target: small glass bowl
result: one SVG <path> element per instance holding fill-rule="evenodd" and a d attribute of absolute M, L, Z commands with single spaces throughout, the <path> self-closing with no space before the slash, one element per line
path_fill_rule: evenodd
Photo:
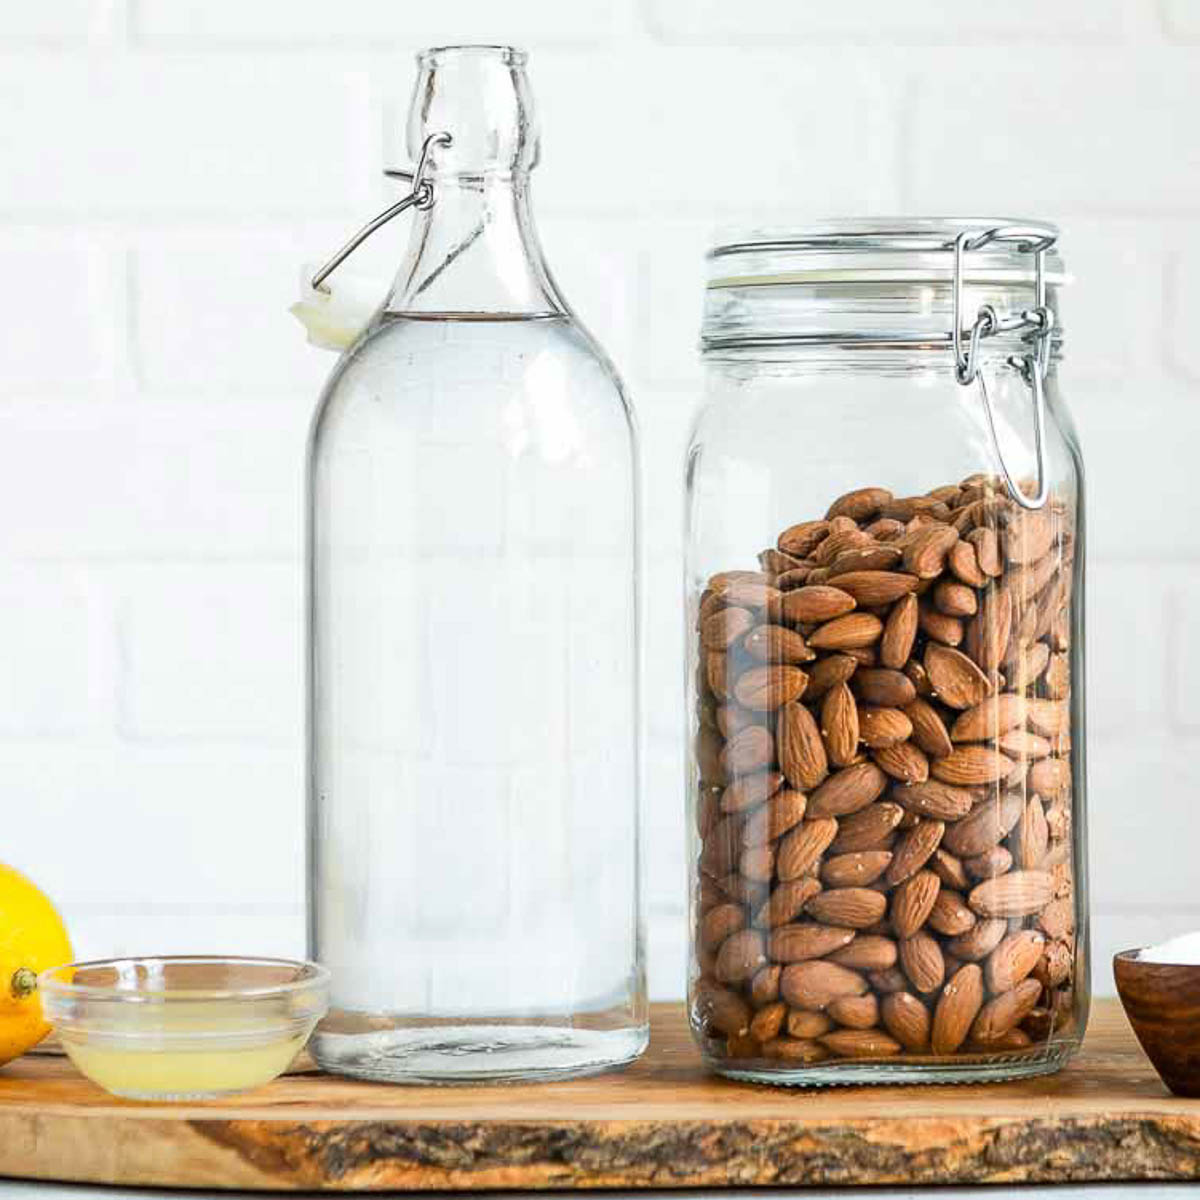
<path fill-rule="evenodd" d="M 44 971 L 38 979 L 43 1010 L 68 1056 L 83 1074 L 114 1095 L 141 1100 L 191 1100 L 218 1097 L 258 1087 L 277 1077 L 289 1066 L 328 1007 L 329 973 L 318 964 L 267 958 L 182 956 L 118 959 L 71 964 Z"/>

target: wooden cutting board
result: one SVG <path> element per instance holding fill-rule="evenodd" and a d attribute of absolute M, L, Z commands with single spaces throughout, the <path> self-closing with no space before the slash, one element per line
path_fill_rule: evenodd
<path fill-rule="evenodd" d="M 154 1106 L 112 1099 L 78 1075 L 63 1058 L 27 1057 L 0 1070 L 0 1175 L 132 1185 L 258 1189 L 454 1189 L 633 1188 L 1194 1179 L 1200 1177 L 1200 1102 L 1171 1098 L 1141 1053 L 1115 1000 L 1098 1003 L 1082 1053 L 1058 1076 L 991 1086 L 786 1089 L 732 1083 L 706 1073 L 688 1035 L 680 1005 L 655 1007 L 650 1051 L 638 1064 L 622 1072 L 565 1083 L 506 1087 L 405 1088 L 355 1082 L 309 1073 L 292 1074 L 236 1101 Z"/>

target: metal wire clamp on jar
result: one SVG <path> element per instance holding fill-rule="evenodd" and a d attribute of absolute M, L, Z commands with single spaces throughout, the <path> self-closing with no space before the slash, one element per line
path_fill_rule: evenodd
<path fill-rule="evenodd" d="M 1053 226 L 1014 221 L 839 221 L 813 231 L 757 231 L 731 238 L 710 252 L 703 341 L 708 386 L 689 449 L 687 559 L 692 953 L 689 1008 L 694 1034 L 712 1068 L 732 1077 L 787 1084 L 992 1080 L 1056 1071 L 1080 1045 L 1088 1007 L 1084 794 L 1082 461 L 1058 382 L 1061 335 L 1057 299 L 1064 277 Z"/>

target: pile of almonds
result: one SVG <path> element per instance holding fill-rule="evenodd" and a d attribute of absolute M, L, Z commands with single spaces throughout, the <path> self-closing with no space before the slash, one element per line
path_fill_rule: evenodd
<path fill-rule="evenodd" d="M 708 580 L 697 613 L 697 727 L 694 748 L 695 817 L 699 838 L 693 901 L 695 952 L 691 1015 L 709 1054 L 781 1068 L 848 1059 L 1041 1053 L 1040 1045 L 1077 1025 L 1070 698 L 1074 519 L 1070 504 L 1054 497 L 1038 512 L 1021 509 L 993 476 L 975 476 L 917 497 L 897 498 L 884 488 L 866 487 L 837 498 L 823 518 L 791 526 L 759 558 L 761 569 L 724 571 Z"/>

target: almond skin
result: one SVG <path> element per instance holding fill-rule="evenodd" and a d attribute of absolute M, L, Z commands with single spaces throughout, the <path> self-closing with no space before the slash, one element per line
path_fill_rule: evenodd
<path fill-rule="evenodd" d="M 917 997 L 907 992 L 899 991 L 884 996 L 880 1004 L 881 1021 L 891 1035 L 910 1053 L 920 1053 L 928 1048 L 931 1020 L 928 1009 Z"/>
<path fill-rule="evenodd" d="M 749 993 L 751 1004 L 757 1007 L 773 1002 L 779 998 L 779 981 L 782 969 L 778 964 L 772 964 L 760 969 L 752 978 L 749 988 Z"/>
<path fill-rule="evenodd" d="M 780 844 L 776 860 L 776 869 L 779 879 L 785 881 L 799 878 L 813 868 L 840 832 L 838 822 L 831 818 L 807 819 L 785 836 Z"/>
<path fill-rule="evenodd" d="M 922 819 L 900 838 L 894 850 L 891 863 L 887 870 L 886 879 L 889 885 L 896 886 L 906 881 L 926 864 L 940 844 L 945 831 L 945 825 L 941 820 Z"/>
<path fill-rule="evenodd" d="M 843 683 L 831 688 L 824 697 L 821 709 L 821 733 L 828 760 L 839 767 L 852 762 L 857 754 L 860 733 L 858 711 L 854 698 L 848 686 Z"/>
<path fill-rule="evenodd" d="M 960 859 L 950 853 L 940 846 L 930 860 L 929 865 L 943 882 L 944 888 L 951 888 L 961 891 L 967 889 L 969 885 L 969 878 Z"/>
<path fill-rule="evenodd" d="M 833 1029 L 833 1021 L 826 1013 L 801 1010 L 794 1010 L 789 1013 L 787 1020 L 787 1030 L 790 1037 L 802 1039 L 813 1039 Z"/>
<path fill-rule="evenodd" d="M 966 539 L 974 547 L 980 569 L 987 576 L 994 578 L 1003 574 L 1003 562 L 1001 557 L 998 537 L 994 529 L 982 526 L 968 533 Z"/>
<path fill-rule="evenodd" d="M 771 932 L 768 942 L 768 955 L 774 962 L 791 963 L 820 958 L 851 943 L 855 936 L 855 931 L 851 928 L 805 921 L 780 927 Z"/>
<path fill-rule="evenodd" d="M 829 955 L 829 961 L 861 971 L 876 971 L 889 969 L 895 965 L 898 959 L 897 945 L 893 939 L 882 935 L 858 934 L 851 943 Z"/>
<path fill-rule="evenodd" d="M 905 714 L 909 717 L 913 727 L 912 739 L 924 753 L 932 758 L 943 757 L 953 751 L 952 740 L 944 723 L 934 707 L 926 699 L 918 698 L 904 707 Z"/>
<path fill-rule="evenodd" d="M 826 520 L 815 520 L 794 525 L 783 531 L 777 539 L 777 549 L 795 558 L 802 559 L 807 558 L 810 554 L 828 534 L 830 523 Z"/>
<path fill-rule="evenodd" d="M 887 789 L 888 777 L 872 762 L 863 762 L 844 768 L 832 775 L 809 796 L 808 813 L 810 817 L 841 817 L 860 811 L 875 801 Z"/>
<path fill-rule="evenodd" d="M 887 1057 L 899 1053 L 902 1048 L 899 1042 L 877 1029 L 841 1029 L 821 1036 L 821 1044 L 838 1056 L 854 1058 L 868 1058 Z"/>
<path fill-rule="evenodd" d="M 858 812 L 840 820 L 836 837 L 828 848 L 834 855 L 859 851 L 886 849 L 891 836 L 903 817 L 904 811 L 899 805 L 883 801 L 879 801 Z"/>
<path fill-rule="evenodd" d="M 826 1011 L 831 1018 L 840 1026 L 847 1029 L 868 1030 L 876 1026 L 879 1019 L 879 1002 L 875 995 L 869 992 L 861 996 L 842 996 L 832 1000 Z"/>
<path fill-rule="evenodd" d="M 931 910 L 928 920 L 929 928 L 946 937 L 956 937 L 969 931 L 977 922 L 976 916 L 958 893 L 943 886 Z"/>
<path fill-rule="evenodd" d="M 922 580 L 936 578 L 943 570 L 947 554 L 958 539 L 958 533 L 952 526 L 935 523 L 922 529 L 909 541 L 904 550 L 904 563 L 908 571 Z"/>
<path fill-rule="evenodd" d="M 743 907 L 732 903 L 721 903 L 705 913 L 699 925 L 700 943 L 704 948 L 715 951 L 726 938 L 742 929 L 746 923 Z"/>
<path fill-rule="evenodd" d="M 901 709 L 916 699 L 916 690 L 911 680 L 900 671 L 884 667 L 880 668 L 860 668 L 853 676 L 853 690 L 862 702 L 871 705 Z"/>
<path fill-rule="evenodd" d="M 735 606 L 756 610 L 778 606 L 783 593 L 765 581 L 766 577 L 760 573 L 743 573 L 739 576 L 728 578 L 715 577 L 711 585 L 714 591 L 727 606 Z"/>
<path fill-rule="evenodd" d="M 763 771 L 738 777 L 724 789 L 721 799 L 721 810 L 726 813 L 740 813 L 763 803 L 777 792 L 784 782 L 782 774 L 774 771 Z"/>
<path fill-rule="evenodd" d="M 918 628 L 919 607 L 916 595 L 907 595 L 897 602 L 889 612 L 880 641 L 879 653 L 882 665 L 887 668 L 901 669 L 910 657 Z"/>
<path fill-rule="evenodd" d="M 777 1037 L 762 1045 L 761 1052 L 763 1057 L 791 1064 L 808 1064 L 822 1061 L 829 1056 L 829 1051 L 819 1042 L 814 1040 L 785 1037 Z"/>
<path fill-rule="evenodd" d="M 963 858 L 963 865 L 968 875 L 975 881 L 989 879 L 1006 873 L 1012 868 L 1014 860 L 1008 849 L 1001 845 L 994 845 L 974 856 Z M 1008 801 L 1015 809 L 1018 798 L 1014 797 Z"/>
<path fill-rule="evenodd" d="M 1024 696 L 1012 693 L 1003 693 L 986 699 L 960 714 L 949 731 L 952 742 L 975 742 L 996 739 L 1002 735 L 1023 725 L 1027 718 L 1027 702 Z"/>
<path fill-rule="evenodd" d="M 1049 848 L 1049 830 L 1042 804 L 1037 796 L 1032 796 L 1027 804 L 1016 830 L 1016 862 L 1022 869 L 1033 869 L 1039 867 L 1045 858 Z"/>
<path fill-rule="evenodd" d="M 950 550 L 947 556 L 947 566 L 951 573 L 962 583 L 974 588 L 979 588 L 986 584 L 988 577 L 980 567 L 975 548 L 969 540 L 959 540 Z"/>
<path fill-rule="evenodd" d="M 1041 985 L 1037 980 L 1026 979 L 1012 989 L 997 996 L 982 1007 L 972 1025 L 971 1034 L 973 1039 L 982 1042 L 991 1042 L 1007 1033 L 1025 1019 L 1036 1005 L 1041 993 Z"/>
<path fill-rule="evenodd" d="M 776 726 L 776 743 L 779 765 L 787 780 L 794 788 L 805 791 L 815 788 L 823 781 L 828 773 L 828 759 L 818 726 L 812 715 L 802 703 L 792 702 L 780 708 Z"/>
<path fill-rule="evenodd" d="M 771 664 L 751 668 L 738 676 L 733 689 L 734 698 L 745 708 L 755 711 L 773 711 L 785 704 L 798 699 L 804 693 L 808 680 L 806 673 L 797 667 L 784 664 Z"/>
<path fill-rule="evenodd" d="M 762 932 L 752 929 L 744 929 L 726 938 L 716 955 L 715 976 L 721 983 L 740 983 L 747 980 L 766 964 L 766 943 Z"/>
<path fill-rule="evenodd" d="M 936 1055 L 952 1054 L 964 1043 L 983 1004 L 984 995 L 982 971 L 977 964 L 968 963 L 957 970 L 945 985 L 936 1007 L 931 1030 L 931 1050 Z"/>
<path fill-rule="evenodd" d="M 1012 871 L 1005 875 L 978 884 L 969 895 L 968 902 L 973 910 L 981 916 L 1010 918 L 1027 916 L 1039 912 L 1054 898 L 1054 879 L 1047 871 Z"/>
<path fill-rule="evenodd" d="M 824 650 L 847 650 L 869 646 L 878 640 L 883 630 L 883 625 L 879 618 L 869 613 L 851 612 L 820 625 L 809 637 L 809 643 L 812 647 Z"/>
<path fill-rule="evenodd" d="M 921 870 L 896 888 L 891 901 L 890 919 L 894 933 L 900 939 L 911 938 L 925 923 L 941 888 L 940 879 L 930 870 Z"/>
<path fill-rule="evenodd" d="M 950 707 L 957 709 L 970 709 L 979 704 L 994 691 L 992 683 L 976 663 L 966 655 L 950 647 L 931 642 L 926 649 L 923 662 L 937 698 Z"/>
<path fill-rule="evenodd" d="M 788 1011 L 787 1005 L 781 1001 L 775 1001 L 762 1007 L 755 1013 L 749 1028 L 750 1036 L 760 1042 L 766 1042 L 777 1036 L 784 1027 Z"/>
<path fill-rule="evenodd" d="M 842 551 L 829 565 L 829 580 L 838 580 L 839 576 L 866 571 L 882 571 L 889 572 L 899 564 L 902 556 L 899 548 L 880 544 L 874 543 Z"/>
<path fill-rule="evenodd" d="M 885 895 L 869 888 L 848 887 L 825 890 L 811 899 L 806 906 L 806 913 L 817 921 L 856 930 L 869 927 L 881 920 L 887 908 L 887 899 Z"/>
<path fill-rule="evenodd" d="M 874 517 L 893 500 L 893 492 L 881 487 L 865 487 L 853 490 L 840 496 L 831 504 L 826 515 L 827 520 L 842 516 L 846 516 L 859 523 Z"/>
<path fill-rule="evenodd" d="M 985 980 L 989 991 L 993 994 L 1008 992 L 1024 980 L 1033 970 L 1042 956 L 1046 943 L 1045 935 L 1036 930 L 1020 930 L 1005 937 L 987 957 L 985 968 Z"/>
<path fill-rule="evenodd" d="M 957 822 L 971 812 L 974 800 L 971 792 L 936 780 L 930 780 L 923 783 L 894 787 L 890 796 L 911 813 L 947 822 Z M 948 842 L 947 848 L 957 853 Z"/>
<path fill-rule="evenodd" d="M 726 650 L 754 626 L 754 616 L 749 610 L 738 607 L 727 607 L 714 612 L 702 621 L 700 629 L 701 644 L 708 650 Z"/>
<path fill-rule="evenodd" d="M 814 701 L 822 697 L 833 687 L 850 679 L 858 668 L 858 661 L 848 654 L 832 654 L 823 657 L 813 664 L 809 673 L 809 684 L 805 694 L 806 701 Z"/>
<path fill-rule="evenodd" d="M 760 807 L 747 816 L 741 830 L 741 840 L 744 848 L 767 844 L 775 841 L 803 820 L 807 810 L 807 799 L 803 793 L 785 787 L 781 789 Z"/>
<path fill-rule="evenodd" d="M 800 633 L 785 626 L 766 624 L 754 626 L 742 640 L 743 647 L 752 658 L 764 663 L 802 664 L 816 659 L 816 653 L 808 647 Z"/>
<path fill-rule="evenodd" d="M 964 627 L 960 618 L 946 615 L 930 607 L 926 604 L 920 604 L 918 615 L 918 627 L 933 641 L 955 649 L 963 642 L 965 635 Z"/>
<path fill-rule="evenodd" d="M 824 1011 L 831 1001 L 841 996 L 864 994 L 868 989 L 866 980 L 859 973 L 844 967 L 817 959 L 793 964 L 784 969 L 781 979 L 781 996 L 788 1003 L 797 1008 L 813 1011 Z"/>
<path fill-rule="evenodd" d="M 964 859 L 970 859 L 997 845 L 1016 825 L 1025 809 L 1021 794 L 1007 794 L 983 802 L 947 830 L 943 844 L 948 851 Z"/>
<path fill-rule="evenodd" d="M 747 1032 L 751 1018 L 751 1011 L 743 998 L 732 990 L 705 982 L 699 982 L 693 992 L 691 1007 L 694 1018 L 701 1027 L 711 1034 L 734 1036 Z"/>
<path fill-rule="evenodd" d="M 1004 659 L 1011 635 L 1013 606 L 1011 593 L 1004 587 L 985 593 L 978 612 L 968 626 L 965 647 L 967 653 L 985 672 L 997 669 Z"/>
<path fill-rule="evenodd" d="M 770 731 L 759 725 L 751 724 L 729 736 L 721 755 L 721 762 L 728 775 L 733 776 L 746 774 L 761 770 L 771 765 L 775 758 L 775 743 Z"/>
<path fill-rule="evenodd" d="M 970 930 L 949 940 L 945 945 L 946 952 L 958 959 L 974 962 L 983 960 L 992 952 L 1007 933 L 1007 922 L 1001 919 L 984 919 L 978 921 Z"/>
<path fill-rule="evenodd" d="M 930 771 L 929 759 L 911 740 L 873 750 L 873 757 L 878 766 L 894 779 L 907 784 L 922 783 L 928 780 Z"/>
<path fill-rule="evenodd" d="M 1054 799 L 1068 791 L 1071 786 L 1071 770 L 1068 762 L 1060 758 L 1047 758 L 1033 764 L 1029 773 L 1029 785 L 1031 789 L 1047 799 Z"/>
<path fill-rule="evenodd" d="M 784 619 L 793 624 L 810 624 L 830 621 L 844 614 L 850 613 L 856 606 L 854 598 L 840 588 L 828 585 L 807 585 L 782 594 L 781 609 Z"/>

